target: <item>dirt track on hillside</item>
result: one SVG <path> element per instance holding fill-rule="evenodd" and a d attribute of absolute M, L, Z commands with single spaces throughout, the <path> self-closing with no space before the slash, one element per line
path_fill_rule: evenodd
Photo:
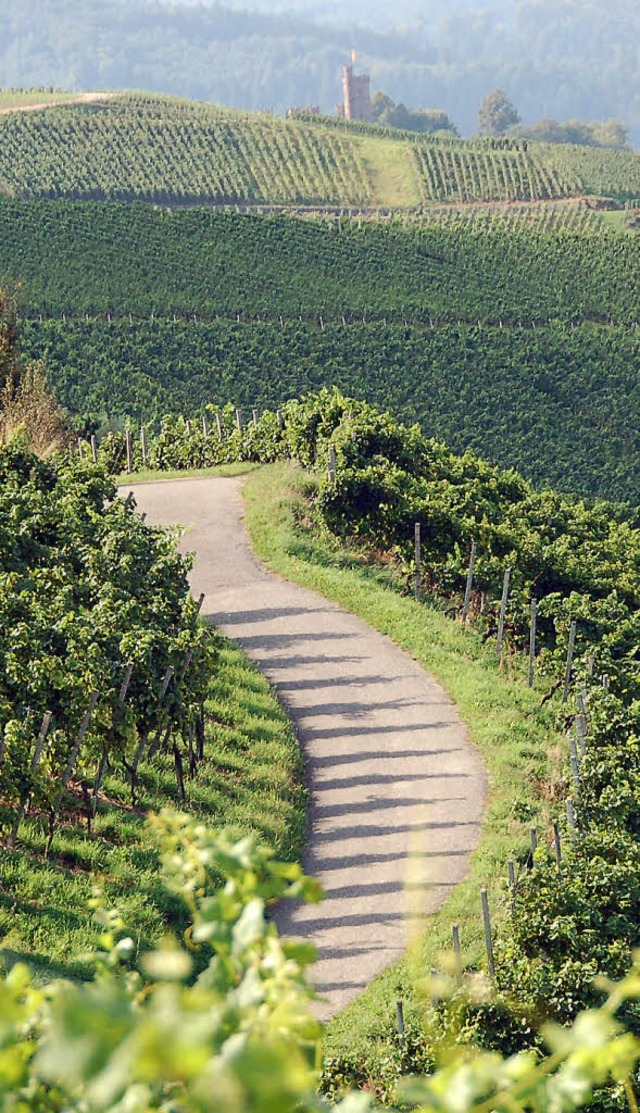
<path fill-rule="evenodd" d="M 404 953 L 411 931 L 422 928 L 424 915 L 438 907 L 467 871 L 469 854 L 478 840 L 485 788 L 483 767 L 451 702 L 433 677 L 387 638 L 326 599 L 269 573 L 253 556 L 242 521 L 241 479 L 210 478 L 163 481 L 133 487 L 138 505 L 152 523 L 180 523 L 189 528 L 180 547 L 197 554 L 190 582 L 195 595 L 205 592 L 204 614 L 227 636 L 237 641 L 270 680 L 293 720 L 305 757 L 311 796 L 308 845 L 303 862 L 306 871 L 319 878 L 328 894 L 320 906 L 282 906 L 277 917 L 282 933 L 315 941 L 320 955 L 313 976 L 322 999 L 317 1012 L 326 1019 L 353 998 L 373 976 Z"/>
<path fill-rule="evenodd" d="M 114 99 L 121 95 L 117 92 L 98 92 L 94 93 L 86 93 L 56 101 L 46 102 L 30 105 L 20 105 L 11 107 L 0 108 L 0 115 L 6 115 L 18 112 L 31 112 L 73 104 L 86 104 L 97 103 Z"/>

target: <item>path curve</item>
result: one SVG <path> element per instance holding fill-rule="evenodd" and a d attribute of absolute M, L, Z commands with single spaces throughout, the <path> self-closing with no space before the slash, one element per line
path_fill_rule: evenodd
<path fill-rule="evenodd" d="M 468 856 L 478 840 L 485 789 L 483 766 L 450 699 L 424 669 L 389 639 L 323 597 L 268 572 L 253 556 L 243 524 L 242 480 L 217 477 L 160 481 L 132 486 L 138 506 L 153 524 L 179 523 L 187 527 L 180 549 L 197 553 L 190 580 L 193 594 L 205 593 L 204 614 L 227 636 L 235 640 L 266 675 L 292 718 L 303 750 L 311 794 L 308 843 L 303 860 L 305 870 L 321 880 L 327 898 L 317 906 L 295 906 L 283 901 L 277 924 L 284 935 L 314 940 L 320 957 L 312 973 L 322 999 L 316 1012 L 324 1019 L 334 1014 L 366 986 L 372 977 L 403 954 L 414 925 L 439 906 L 468 870 Z"/>
<path fill-rule="evenodd" d="M 81 105 L 98 103 L 119 98 L 123 95 L 116 91 L 113 92 L 90 92 L 66 97 L 62 100 L 45 101 L 38 103 L 16 105 L 0 108 L 0 116 L 9 115 L 15 113 L 24 113 L 33 112 L 71 105 Z"/>

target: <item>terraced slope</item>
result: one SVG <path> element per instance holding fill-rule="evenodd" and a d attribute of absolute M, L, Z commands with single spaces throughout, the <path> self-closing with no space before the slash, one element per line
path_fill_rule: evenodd
<path fill-rule="evenodd" d="M 437 143 L 415 145 L 412 152 L 422 197 L 425 202 L 438 201 L 476 202 L 481 201 L 536 201 L 575 196 L 580 192 L 580 184 L 569 163 L 562 171 L 538 156 L 535 145 L 521 144 L 494 147 L 486 143 L 471 144 Z"/>
<path fill-rule="evenodd" d="M 500 140 L 463 141 L 437 137 L 414 138 L 404 131 L 396 137 L 322 118 L 288 119 L 152 95 L 94 94 L 35 110 L 0 112 L 0 191 L 20 197 L 143 200 L 166 204 L 245 204 L 249 205 L 411 209 L 436 203 L 539 202 L 596 194 L 624 202 L 640 196 L 640 157 L 634 153 Z"/>
<path fill-rule="evenodd" d="M 242 113 L 150 97 L 119 97 L 105 103 L 54 107 L 36 113 L 7 115 L 0 122 L 0 180 L 10 194 L 51 199 L 65 197 L 194 203 L 212 201 L 293 204 L 309 203 L 362 204 L 369 199 L 369 185 L 351 137 L 338 131 L 321 131 L 299 121 L 275 120 L 267 115 Z"/>

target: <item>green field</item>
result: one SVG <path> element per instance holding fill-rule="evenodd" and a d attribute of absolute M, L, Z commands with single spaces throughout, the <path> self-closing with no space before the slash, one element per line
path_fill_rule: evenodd
<path fill-rule="evenodd" d="M 109 99 L 83 103 L 61 94 L 61 103 L 35 112 L 6 114 L 0 118 L 0 191 L 19 197 L 143 200 L 174 204 L 249 204 L 281 206 L 355 207 L 413 209 L 430 202 L 537 201 L 594 194 L 622 201 L 640 196 L 640 158 L 634 153 L 521 142 L 407 138 L 407 132 L 394 137 L 317 119 L 282 119 L 266 113 L 247 113 L 186 100 L 143 94 L 115 94 Z"/>
<path fill-rule="evenodd" d="M 635 294 L 640 282 L 639 240 L 611 231 L 584 232 L 511 225 L 501 216 L 480 219 L 447 223 L 328 221 L 198 210 L 176 212 L 144 205 L 6 200 L 0 204 L 0 272 L 19 284 L 23 351 L 30 358 L 44 357 L 63 404 L 99 428 L 114 419 L 156 420 L 168 411 L 192 416 L 206 403 L 233 403 L 245 409 L 269 406 L 329 383 L 395 411 L 461 451 L 473 447 L 501 465 L 516 467 L 540 484 L 549 483 L 584 494 L 638 502 L 639 418 L 637 303 Z"/>
<path fill-rule="evenodd" d="M 640 319 L 635 292 L 640 281 L 640 245 L 637 238 L 599 230 L 596 234 L 554 228 L 545 233 L 534 226 L 510 227 L 506 222 L 439 223 L 306 220 L 279 215 L 263 216 L 197 209 L 177 212 L 145 205 L 66 202 L 26 202 L 0 201 L 0 275 L 21 283 L 20 300 L 24 315 L 81 317 L 85 315 L 160 316 L 240 317 L 245 320 L 305 317 L 315 322 L 357 318 L 440 324 L 461 321 L 526 325 L 568 321 L 637 324 Z"/>

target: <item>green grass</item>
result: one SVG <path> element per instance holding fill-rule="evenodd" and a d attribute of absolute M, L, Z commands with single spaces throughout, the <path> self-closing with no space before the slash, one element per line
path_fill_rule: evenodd
<path fill-rule="evenodd" d="M 401 593 L 396 579 L 358 553 L 347 550 L 309 525 L 307 496 L 317 481 L 287 465 L 277 465 L 252 474 L 245 484 L 247 523 L 256 551 L 273 570 L 334 600 L 395 640 L 439 679 L 454 701 L 485 763 L 489 785 L 481 840 L 472 857 L 469 875 L 454 891 L 441 910 L 432 917 L 416 967 L 406 960 L 379 975 L 362 995 L 329 1024 L 325 1038 L 328 1055 L 374 1056 L 377 1041 L 391 1034 L 395 1018 L 395 1000 L 401 995 L 407 1003 L 407 1017 L 417 1008 L 412 989 L 418 974 L 437 964 L 439 952 L 450 947 L 452 922 L 459 923 L 465 958 L 471 965 L 482 960 L 483 950 L 479 889 L 487 886 L 493 908 L 498 914 L 509 857 L 522 861 L 528 851 L 529 825 L 537 823 L 542 833 L 555 806 L 549 802 L 557 788 L 557 759 L 563 743 L 554 732 L 554 709 L 540 706 L 542 687 L 526 688 L 522 663 L 509 656 L 503 668 L 498 667 L 492 647 L 482 645 L 479 637 L 445 615 L 439 606 L 420 605 Z"/>
<path fill-rule="evenodd" d="M 420 204 L 421 198 L 415 171 L 406 148 L 396 140 L 391 140 L 358 136 L 354 141 L 358 148 L 361 160 L 369 179 L 371 193 L 369 204 L 375 207 L 389 207 L 399 209 L 414 209 Z"/>
<path fill-rule="evenodd" d="M 9 964 L 26 959 L 42 979 L 59 974 L 82 976 L 87 967 L 81 956 L 94 947 L 97 934 L 88 905 L 95 884 L 103 889 L 108 906 L 121 909 L 129 931 L 144 949 L 169 928 L 179 932 L 188 925 L 181 904 L 162 885 L 156 846 L 146 824 L 146 813 L 178 804 L 172 758 L 159 756 L 152 765 L 140 766 L 140 807 L 132 808 L 128 786 L 115 772 L 106 780 L 93 831 L 89 836 L 79 812 L 80 801 L 71 797 L 48 862 L 42 856 L 47 826 L 34 817 L 23 825 L 17 850 L 0 854 L 0 959 Z M 205 759 L 194 778 L 187 781 L 189 809 L 212 827 L 225 827 L 238 836 L 253 831 L 283 859 L 297 860 L 304 842 L 306 793 L 302 785 L 301 753 L 288 719 L 266 681 L 233 643 L 215 635 L 220 654 L 208 695 Z"/>

